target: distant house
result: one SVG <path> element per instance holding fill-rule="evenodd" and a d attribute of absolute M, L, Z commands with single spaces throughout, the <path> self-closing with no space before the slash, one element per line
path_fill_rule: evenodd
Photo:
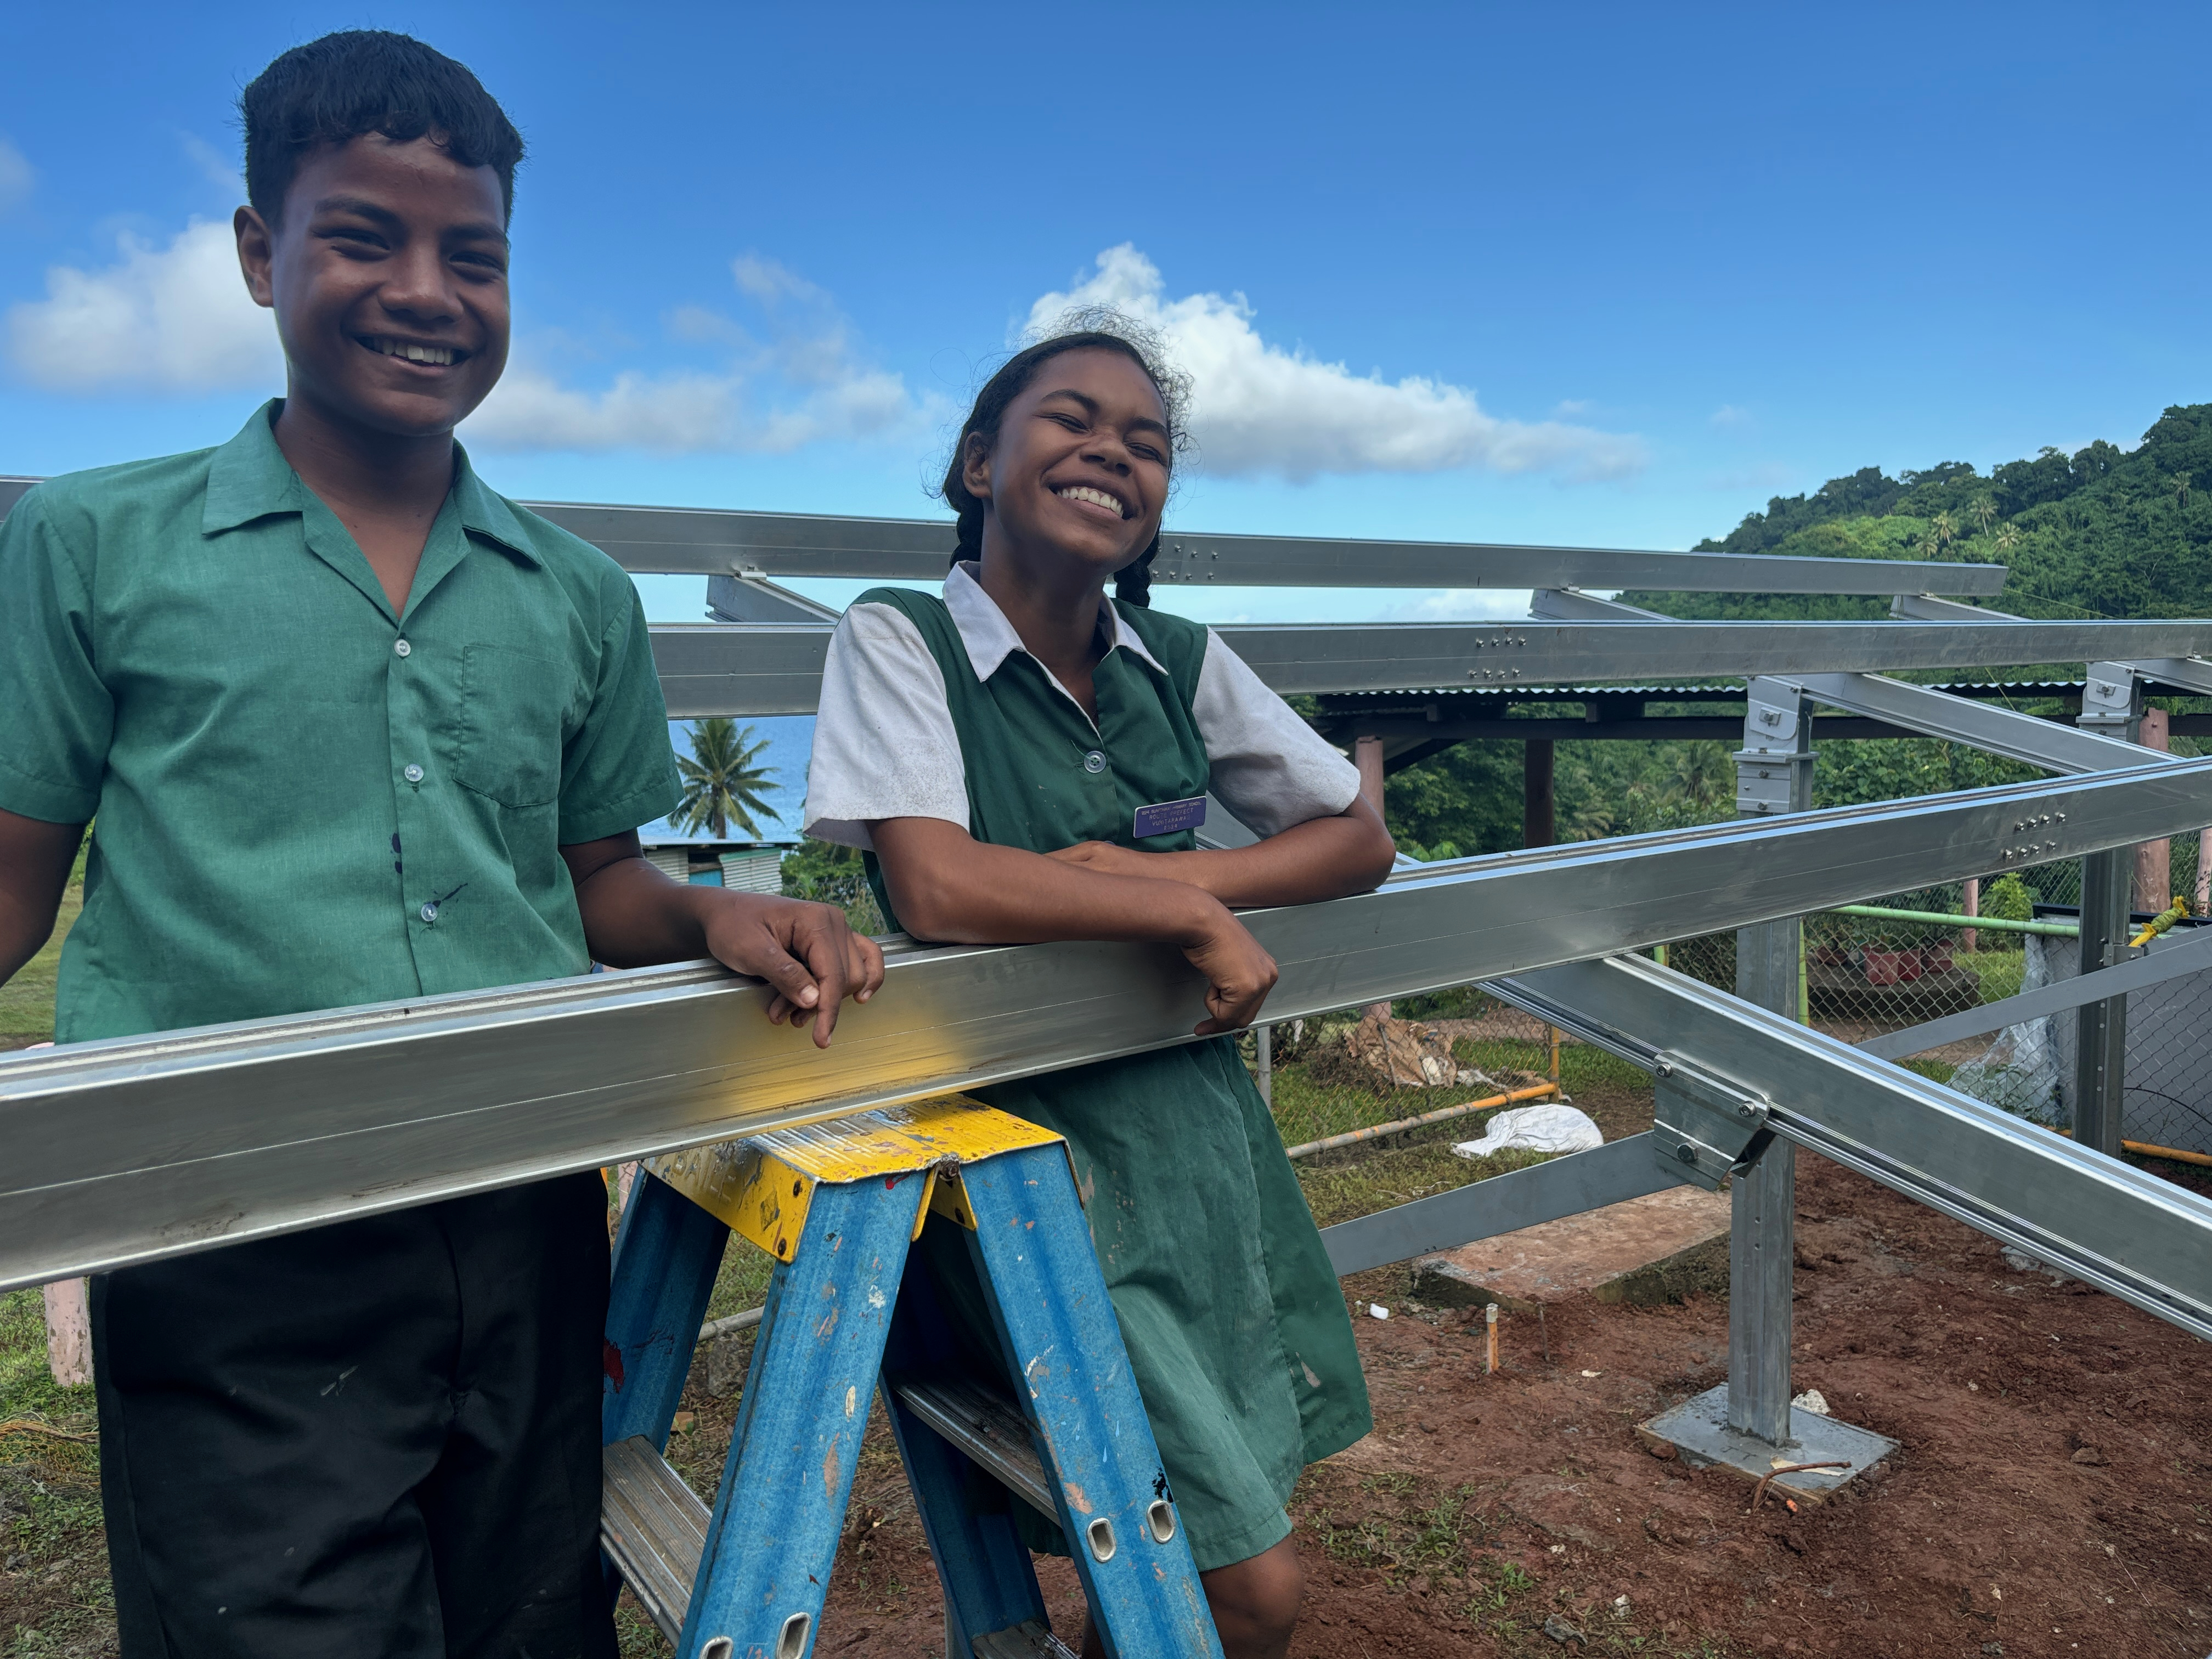
<path fill-rule="evenodd" d="M 646 858 L 675 881 L 769 894 L 781 893 L 781 864 L 783 854 L 799 844 L 796 841 L 782 843 L 723 842 L 641 837 Z"/>

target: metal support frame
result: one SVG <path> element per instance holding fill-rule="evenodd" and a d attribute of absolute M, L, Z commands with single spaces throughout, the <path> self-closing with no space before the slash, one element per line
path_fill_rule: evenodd
<path fill-rule="evenodd" d="M 1770 1142 L 1764 1152 L 1737 1170 L 1731 1188 L 1729 1337 L 1726 1421 L 1730 1428 L 1778 1445 L 1790 1439 L 1790 1366 L 1794 1252 L 1795 1153 L 1785 1143 Z M 1811 811 L 1815 757 L 1810 744 L 1810 705 L 1802 686 L 1792 681 L 1759 678 L 1748 686 L 1743 749 L 1736 755 L 1738 812 L 1747 817 Z M 1802 924 L 1796 915 L 1741 930 L 1737 943 L 1737 994 L 1747 1002 L 1792 1018 L 1798 1010 Z"/>
<path fill-rule="evenodd" d="M 1796 1022 L 1711 989 L 1642 957 L 1621 957 L 1548 969 L 1485 987 L 1502 999 L 1655 1071 L 1664 1059 L 1680 1056 L 1769 1103 L 1765 1125 L 1779 1139 L 1817 1152 L 2198 1335 L 2212 1339 L 2212 1200 Z"/>
<path fill-rule="evenodd" d="M 828 1054 L 763 1019 L 766 990 L 709 963 L 641 970 L 0 1057 L 0 1288 L 37 1283 L 948 1091 L 1188 1041 L 1200 1016 L 1200 984 L 1176 953 L 1164 948 L 1091 944 L 922 950 L 893 945 L 885 989 L 864 1007 L 848 1008 Z M 1396 874 L 1376 893 L 1322 904 L 1248 913 L 1248 924 L 1282 969 L 1268 1012 L 1277 1021 L 1774 919 L 1999 866 L 2026 817 L 2049 817 L 2038 856 L 2065 857 L 2212 822 L 2212 760 L 2123 776 L 2056 781 L 1423 866 Z"/>
<path fill-rule="evenodd" d="M 2081 1144 L 2116 1157 L 2121 1150 L 2126 1047 L 2127 998 L 2124 994 L 2081 1006 L 2077 1015 L 2075 1137 Z M 2132 847 L 2101 850 L 2082 859 L 2079 944 L 2081 972 L 2084 976 L 2126 959 L 2135 860 Z M 2142 711 L 2142 682 L 2130 665 L 2119 661 L 2090 662 L 2078 725 L 2111 741 L 2133 748 Z"/>
<path fill-rule="evenodd" d="M 1284 695 L 1403 690 L 1417 687 L 1544 685 L 1711 677 L 1852 673 L 2185 653 L 2212 647 L 2212 621 L 2010 622 L 1971 628 L 1929 623 L 1658 622 L 1632 620 L 1471 623 L 1224 624 L 1218 631 L 1268 686 Z M 822 623 L 661 624 L 651 629 L 655 661 L 672 718 L 813 713 L 831 629 Z"/>
<path fill-rule="evenodd" d="M 1166 536 L 1152 572 L 1154 582 L 1263 586 L 1534 588 L 1549 584 L 1687 591 L 1881 594 L 1910 586 L 1947 593 L 1994 595 L 2006 579 L 2002 565 L 1474 544 L 1364 540 L 1175 532 Z M 595 544 L 633 573 L 936 580 L 942 578 L 956 542 L 952 521 L 781 514 L 769 512 L 533 501 L 520 504 Z M 0 476 L 0 519 L 39 478 Z"/>

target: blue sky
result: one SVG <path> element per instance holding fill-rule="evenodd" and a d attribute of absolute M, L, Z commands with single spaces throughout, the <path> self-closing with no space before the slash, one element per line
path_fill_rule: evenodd
<path fill-rule="evenodd" d="M 2199 208 L 2207 11 L 2202 7 L 1129 7 L 1105 15 L 1035 8 L 292 4 L 35 6 L 11 21 L 0 88 L 0 472 L 46 473 L 221 441 L 278 381 L 266 320 L 240 299 L 222 245 L 237 193 L 234 96 L 275 52 L 334 27 L 416 32 L 474 67 L 531 143 L 514 217 L 517 353 L 508 385 L 465 434 L 489 480 L 513 495 L 896 514 L 934 511 L 922 489 L 980 374 L 1053 295 L 1109 296 L 1161 319 L 1198 377 L 1200 455 L 1174 508 L 1188 528 L 1679 547 L 1844 470 L 2004 459 L 2102 436 L 2130 445 L 2166 404 L 2212 398 L 2212 333 L 2202 326 L 2209 223 Z M 1225 592 L 1173 598 L 1209 618 L 1487 614 L 1499 596 Z M 656 616 L 696 617 L 695 584 L 647 583 Z"/>

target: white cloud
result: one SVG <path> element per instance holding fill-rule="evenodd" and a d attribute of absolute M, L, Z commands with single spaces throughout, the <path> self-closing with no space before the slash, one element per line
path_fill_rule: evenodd
<path fill-rule="evenodd" d="M 64 391 L 94 391 L 125 386 L 188 393 L 237 385 L 270 385 L 281 380 L 282 361 L 270 313 L 254 305 L 244 289 L 230 227 L 224 222 L 195 220 L 163 249 L 128 232 L 118 238 L 118 262 L 94 271 L 59 264 L 47 270 L 47 299 L 18 303 L 7 312 L 9 355 L 20 373 L 38 384 Z"/>
<path fill-rule="evenodd" d="M 686 343 L 723 347 L 732 355 L 722 366 L 653 374 L 624 370 L 604 390 L 586 391 L 562 384 L 540 352 L 523 349 L 485 405 L 463 428 L 468 441 L 491 449 L 573 451 L 635 449 L 683 453 L 787 453 L 816 442 L 890 438 L 918 429 L 938 411 L 910 393 L 901 376 L 870 366 L 828 293 L 777 263 L 750 253 L 732 262 L 737 289 L 765 313 L 769 326 L 765 341 L 709 307 L 680 306 L 666 319 L 669 333 Z"/>
<path fill-rule="evenodd" d="M 0 214 L 6 214 L 28 199 L 35 185 L 35 171 L 19 149 L 3 135 L 0 135 Z"/>
<path fill-rule="evenodd" d="M 1723 429 L 1743 427 L 1751 423 L 1753 417 L 1748 410 L 1735 405 L 1723 404 L 1709 416 L 1709 423 L 1715 428 Z"/>
<path fill-rule="evenodd" d="M 1099 254 L 1097 272 L 1066 292 L 1045 295 L 1030 308 L 1030 330 L 1043 330 L 1070 307 L 1108 305 L 1159 329 L 1177 362 L 1194 380 L 1192 424 L 1201 464 L 1209 473 L 1231 476 L 1271 474 L 1300 481 L 1321 473 L 1423 472 L 1475 469 L 1506 473 L 1550 471 L 1577 480 L 1620 478 L 1643 466 L 1646 452 L 1639 438 L 1553 421 L 1526 422 L 1487 415 L 1469 389 L 1418 375 L 1389 382 L 1267 342 L 1252 325 L 1255 312 L 1243 296 L 1206 293 L 1170 300 L 1158 269 L 1129 243 Z"/>

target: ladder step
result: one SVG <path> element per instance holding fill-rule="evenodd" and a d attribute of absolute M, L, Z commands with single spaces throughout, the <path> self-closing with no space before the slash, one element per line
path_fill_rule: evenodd
<path fill-rule="evenodd" d="M 919 1419 L 1048 1520 L 1058 1521 L 1057 1510 L 1026 1419 L 1011 1398 L 962 1377 L 923 1377 L 902 1380 L 894 1386 L 898 1398 Z M 1050 1649 L 1007 1648 L 1006 1655 L 1052 1652 Z M 979 1654 L 984 1640 L 999 1640 L 1004 1633 L 977 1640 Z"/>
<path fill-rule="evenodd" d="M 700 1568 L 711 1511 L 641 1435 L 606 1445 L 603 1451 L 602 1544 L 645 1611 L 671 1642 L 679 1639 Z"/>
<path fill-rule="evenodd" d="M 974 1638 L 973 1650 L 976 1659 L 1078 1659 L 1078 1656 L 1041 1624 L 1031 1620 L 1021 1625 Z"/>

